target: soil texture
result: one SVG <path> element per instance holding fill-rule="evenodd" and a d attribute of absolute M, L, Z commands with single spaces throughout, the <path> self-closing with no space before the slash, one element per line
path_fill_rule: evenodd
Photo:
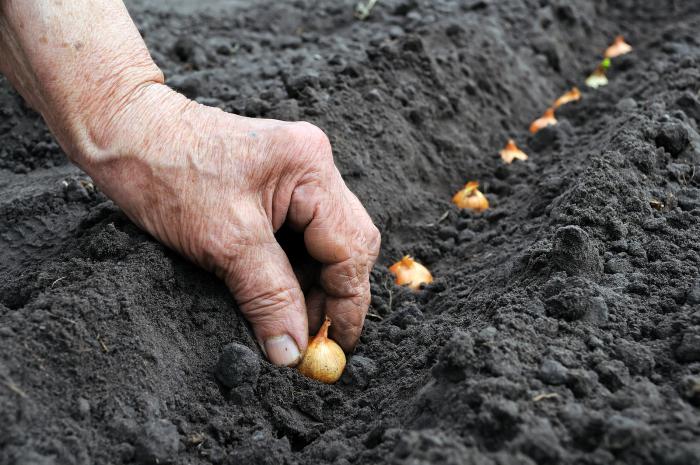
<path fill-rule="evenodd" d="M 0 79 L 0 464 L 484 464 L 700 464 L 700 19 L 700 4 L 694 0 L 653 1 L 641 0 L 380 0 L 366 21 L 353 18 L 356 0 L 263 1 L 218 5 L 216 11 L 167 11 L 139 1 L 130 11 L 170 85 L 202 103 L 249 116 L 312 121 L 331 137 L 338 168 L 384 234 L 381 258 L 372 275 L 373 300 L 361 340 L 340 384 L 326 386 L 266 363 L 224 285 L 141 232 L 76 168 L 71 166 L 37 114 L 29 110 L 5 80 Z M 431 269 L 436 282 L 416 293 L 394 285 L 387 267 L 408 252 Z M 608 86 L 593 90 L 582 84 L 616 34 L 623 34 L 635 50 L 612 61 Z M 492 207 L 481 215 L 455 209 L 449 198 L 469 180 L 478 180 Z M 527 127 L 554 99 L 576 84 L 584 97 L 557 110 L 558 124 L 530 136 Z M 497 153 L 513 137 L 530 159 L 504 166 Z"/>

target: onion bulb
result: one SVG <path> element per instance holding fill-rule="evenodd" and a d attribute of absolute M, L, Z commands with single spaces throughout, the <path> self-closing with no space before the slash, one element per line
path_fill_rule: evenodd
<path fill-rule="evenodd" d="M 406 285 L 413 290 L 419 290 L 422 284 L 429 284 L 433 282 L 433 277 L 427 268 L 414 260 L 411 256 L 406 255 L 399 261 L 392 265 L 389 269 L 396 277 L 395 281 L 397 285 Z"/>
<path fill-rule="evenodd" d="M 612 44 L 605 50 L 604 56 L 607 58 L 612 58 L 617 57 L 623 55 L 632 51 L 632 47 L 626 43 L 622 35 L 618 35 L 614 40 Z"/>
<path fill-rule="evenodd" d="M 297 368 L 303 375 L 327 384 L 333 384 L 340 378 L 344 370 L 346 363 L 346 357 L 341 347 L 334 341 L 328 337 L 328 331 L 331 321 L 327 316 L 318 333 L 309 343 L 303 358 Z"/>
<path fill-rule="evenodd" d="M 596 88 L 604 86 L 608 84 L 608 80 L 605 74 L 603 72 L 602 74 L 596 71 L 587 78 L 585 82 L 587 86 L 592 88 Z"/>
<path fill-rule="evenodd" d="M 515 159 L 524 161 L 528 159 L 527 155 L 517 147 L 513 139 L 509 139 L 505 148 L 501 150 L 500 155 L 505 164 L 511 164 Z"/>
<path fill-rule="evenodd" d="M 581 99 L 581 93 L 577 87 L 573 87 L 573 88 L 559 97 L 555 102 L 553 108 L 556 109 L 565 104 L 572 102 L 577 101 Z"/>
<path fill-rule="evenodd" d="M 610 65 L 610 58 L 605 58 L 598 66 L 594 72 L 587 78 L 585 82 L 587 86 L 593 88 L 597 88 L 608 84 L 608 80 L 606 76 L 606 72 Z"/>
<path fill-rule="evenodd" d="M 478 213 L 486 210 L 489 206 L 489 202 L 485 195 L 478 190 L 479 183 L 475 181 L 471 181 L 466 184 L 464 188 L 456 193 L 452 198 L 452 202 L 460 208 L 473 210 Z"/>
<path fill-rule="evenodd" d="M 545 127 L 558 124 L 554 114 L 554 108 L 550 107 L 544 113 L 541 117 L 532 122 L 529 129 L 532 134 L 534 134 Z"/>

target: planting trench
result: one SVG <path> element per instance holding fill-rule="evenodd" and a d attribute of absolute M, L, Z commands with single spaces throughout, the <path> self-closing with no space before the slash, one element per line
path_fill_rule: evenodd
<path fill-rule="evenodd" d="M 0 79 L 0 464 L 164 463 L 264 463 L 685 464 L 700 463 L 700 177 L 700 155 L 700 7 L 695 1 L 380 1 L 366 22 L 352 18 L 355 1 L 264 1 L 217 7 L 216 13 L 167 11 L 150 0 L 131 4 L 131 12 L 169 84 L 202 103 L 249 116 L 312 121 L 330 135 L 338 168 L 384 234 L 381 257 L 372 275 L 372 303 L 361 341 L 340 384 L 327 387 L 264 361 L 224 285 L 142 233 L 65 158 L 39 117 Z M 217 359 L 231 341 L 250 347 L 260 368 L 240 389 L 228 390 L 215 378 Z M 436 281 L 418 293 L 394 285 L 387 266 L 408 252 L 431 269 Z M 635 50 L 612 61 L 609 85 L 592 91 L 582 84 L 616 34 L 622 33 Z M 531 136 L 526 128 L 554 99 L 574 84 L 583 90 L 583 99 L 557 110 L 558 124 Z M 481 215 L 455 209 L 449 198 L 468 180 L 479 180 L 492 206 Z M 497 153 L 512 136 L 531 158 L 505 167 Z"/>

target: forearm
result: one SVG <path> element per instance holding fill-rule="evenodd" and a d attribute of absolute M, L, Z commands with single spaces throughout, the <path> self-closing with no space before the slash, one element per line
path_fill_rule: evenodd
<path fill-rule="evenodd" d="M 59 2 L 47 0 L 0 0 L 0 70 L 34 109 L 40 112 L 70 158 L 84 169 L 94 157 L 109 156 L 106 141 L 112 118 L 148 85 L 163 82 L 163 75 L 152 60 L 142 39 L 121 0 L 74 0 Z"/>

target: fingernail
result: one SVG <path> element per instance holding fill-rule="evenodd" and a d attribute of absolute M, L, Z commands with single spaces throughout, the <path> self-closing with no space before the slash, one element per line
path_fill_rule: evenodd
<path fill-rule="evenodd" d="M 300 361 L 301 355 L 298 347 L 294 340 L 288 335 L 282 335 L 269 338 L 265 341 L 265 351 L 270 362 L 279 366 L 294 366 Z"/>

